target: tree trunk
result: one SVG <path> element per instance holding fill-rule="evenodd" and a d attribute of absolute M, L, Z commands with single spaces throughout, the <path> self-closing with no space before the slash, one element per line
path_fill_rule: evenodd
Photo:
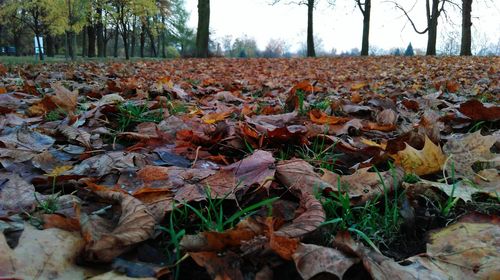
<path fill-rule="evenodd" d="M 137 32 L 136 24 L 136 20 L 134 19 L 133 27 L 131 35 L 131 40 L 130 38 L 131 43 L 130 52 L 130 57 L 134 57 L 135 56 L 136 42 L 136 30 Z"/>
<path fill-rule="evenodd" d="M 308 9 L 308 13 L 307 34 L 307 56 L 310 57 L 314 57 L 316 56 L 314 43 L 313 22 L 314 0 L 308 0 L 308 4 L 307 5 Z"/>
<path fill-rule="evenodd" d="M 19 56 L 22 54 L 20 53 L 22 44 L 21 41 L 21 37 L 22 37 L 20 32 L 15 32 L 17 33 L 13 34 L 13 38 L 15 50 L 15 56 Z"/>
<path fill-rule="evenodd" d="M 426 4 L 427 12 L 427 19 L 428 29 L 427 33 L 428 37 L 426 52 L 426 55 L 432 55 L 432 56 L 436 55 L 437 30 L 439 14 L 439 5 L 440 1 L 438 0 L 432 0 L 432 4 L 431 11 L 429 11 L 429 0 L 427 0 Z"/>
<path fill-rule="evenodd" d="M 84 27 L 81 34 L 82 36 L 82 54 L 81 52 L 82 57 L 86 57 L 87 55 L 88 48 L 87 35 L 87 27 Z"/>
<path fill-rule="evenodd" d="M 114 54 L 113 54 L 116 59 L 118 56 L 118 42 L 119 38 L 118 23 L 115 28 L 114 37 Z"/>
<path fill-rule="evenodd" d="M 156 57 L 157 52 L 156 51 L 155 43 L 155 39 L 149 27 L 148 29 L 148 34 L 150 41 L 150 56 L 152 57 Z"/>
<path fill-rule="evenodd" d="M 67 47 L 67 56 L 72 60 L 76 59 L 75 58 L 75 48 L 76 46 L 75 33 L 70 31 L 67 31 L 66 34 L 67 43 L 66 41 Z"/>
<path fill-rule="evenodd" d="M 96 55 L 96 47 L 95 49 L 96 43 L 96 29 L 94 24 L 90 24 L 87 29 L 88 39 L 88 57 L 95 57 Z"/>
<path fill-rule="evenodd" d="M 472 55 L 471 50 L 471 44 L 472 40 L 471 35 L 471 29 L 472 23 L 471 18 L 472 4 L 473 0 L 462 0 L 462 29 L 461 46 L 460 55 L 464 56 L 468 56 Z"/>
<path fill-rule="evenodd" d="M 53 36 L 49 34 L 47 34 L 46 37 L 46 53 L 48 57 L 54 57 L 55 53 L 55 47 L 54 40 L 55 40 Z"/>
<path fill-rule="evenodd" d="M 196 42 L 196 56 L 202 58 L 208 57 L 209 51 L 208 47 L 209 43 L 209 33 L 210 11 L 210 0 L 198 0 L 198 22 Z"/>
<path fill-rule="evenodd" d="M 432 24 L 430 25 L 427 33 L 428 37 L 426 53 L 426 55 L 432 55 L 432 56 L 436 55 L 436 51 L 437 33 L 437 22 L 434 24 Z"/>
<path fill-rule="evenodd" d="M 125 58 L 127 60 L 129 60 L 129 49 L 128 32 L 126 23 L 122 21 L 121 26 L 122 24 L 122 31 L 121 33 L 123 41 L 124 46 Z"/>
<path fill-rule="evenodd" d="M 368 56 L 369 54 L 369 33 L 370 25 L 371 5 L 371 0 L 365 0 L 363 16 L 363 27 L 362 42 L 361 55 L 364 56 Z"/>
<path fill-rule="evenodd" d="M 141 58 L 144 58 L 145 40 L 146 39 L 145 32 L 145 25 L 143 21 L 141 25 L 140 42 L 140 54 Z"/>
<path fill-rule="evenodd" d="M 97 9 L 98 19 L 96 26 L 97 44 L 97 48 L 98 56 L 101 57 L 105 57 L 106 55 L 106 50 L 105 52 L 106 45 L 104 37 L 104 26 L 102 20 L 102 9 L 98 8 L 100 9 Z"/>

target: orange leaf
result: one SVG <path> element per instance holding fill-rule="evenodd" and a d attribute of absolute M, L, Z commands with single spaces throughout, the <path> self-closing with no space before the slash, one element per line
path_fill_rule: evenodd
<path fill-rule="evenodd" d="M 138 178 L 139 178 L 145 181 L 168 180 L 168 168 L 159 166 L 146 166 L 137 172 Z"/>
<path fill-rule="evenodd" d="M 312 122 L 320 124 L 331 124 L 344 123 L 350 120 L 349 118 L 330 116 L 326 115 L 324 112 L 317 110 L 311 110 L 309 113 L 310 118 Z"/>

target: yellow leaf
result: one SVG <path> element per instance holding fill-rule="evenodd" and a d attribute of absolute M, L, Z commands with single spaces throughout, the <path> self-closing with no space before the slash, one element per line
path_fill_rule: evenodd
<path fill-rule="evenodd" d="M 358 83 L 357 83 L 351 86 L 351 90 L 358 90 L 363 88 L 367 86 L 368 84 L 365 82 L 360 82 Z"/>
<path fill-rule="evenodd" d="M 221 113 L 210 113 L 202 117 L 203 122 L 207 123 L 208 124 L 213 124 L 217 122 L 221 121 L 228 117 L 231 113 L 232 112 L 225 112 Z"/>
<path fill-rule="evenodd" d="M 66 165 L 62 166 L 59 166 L 53 169 L 50 173 L 46 174 L 46 176 L 51 177 L 55 177 L 59 176 L 63 173 L 67 171 L 72 169 L 73 167 L 71 166 Z"/>
<path fill-rule="evenodd" d="M 362 143 L 368 146 L 377 147 L 383 150 L 385 150 L 387 146 L 387 143 L 382 143 L 380 144 L 376 142 L 365 138 L 361 138 L 360 141 Z"/>
<path fill-rule="evenodd" d="M 431 174 L 440 171 L 446 160 L 446 157 L 443 153 L 440 147 L 436 145 L 426 136 L 424 146 L 422 150 L 418 150 L 412 147 L 406 143 L 406 148 L 393 156 L 396 160 L 396 164 L 402 166 L 405 171 L 413 173 L 417 175 L 422 175 Z"/>

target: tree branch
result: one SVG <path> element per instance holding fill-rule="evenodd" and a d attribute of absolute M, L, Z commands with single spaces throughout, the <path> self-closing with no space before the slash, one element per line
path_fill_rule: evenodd
<path fill-rule="evenodd" d="M 365 4 L 361 3 L 361 0 L 355 0 L 357 4 L 358 7 L 363 15 L 364 16 L 365 16 L 365 12 L 366 8 L 364 10 L 362 6 Z"/>
<path fill-rule="evenodd" d="M 419 31 L 416 27 L 416 26 L 413 21 L 410 17 L 405 9 L 403 8 L 397 3 L 393 1 L 391 1 L 395 6 L 398 9 L 402 11 L 407 18 L 408 20 L 411 24 L 415 32 L 419 34 L 424 34 L 428 31 L 429 27 L 427 25 L 427 28 L 422 31 Z"/>

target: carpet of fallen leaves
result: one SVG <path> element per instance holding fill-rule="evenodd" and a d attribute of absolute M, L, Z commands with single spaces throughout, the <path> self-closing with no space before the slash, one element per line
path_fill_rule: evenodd
<path fill-rule="evenodd" d="M 500 165 L 500 57 L 414 57 L 375 57 L 367 58 L 271 59 L 190 59 L 159 61 L 0 66 L 0 279 L 124 279 L 135 278 L 190 279 L 310 279 L 321 274 L 347 279 L 497 279 L 500 275 L 499 169 Z M 390 201 L 396 201 L 397 237 L 370 242 L 356 229 L 364 229 L 355 223 L 343 228 L 330 226 L 343 217 L 342 210 L 374 204 L 372 211 L 383 211 Z M 339 206 L 334 214 L 325 210 L 325 198 L 347 197 L 347 205 Z"/>

